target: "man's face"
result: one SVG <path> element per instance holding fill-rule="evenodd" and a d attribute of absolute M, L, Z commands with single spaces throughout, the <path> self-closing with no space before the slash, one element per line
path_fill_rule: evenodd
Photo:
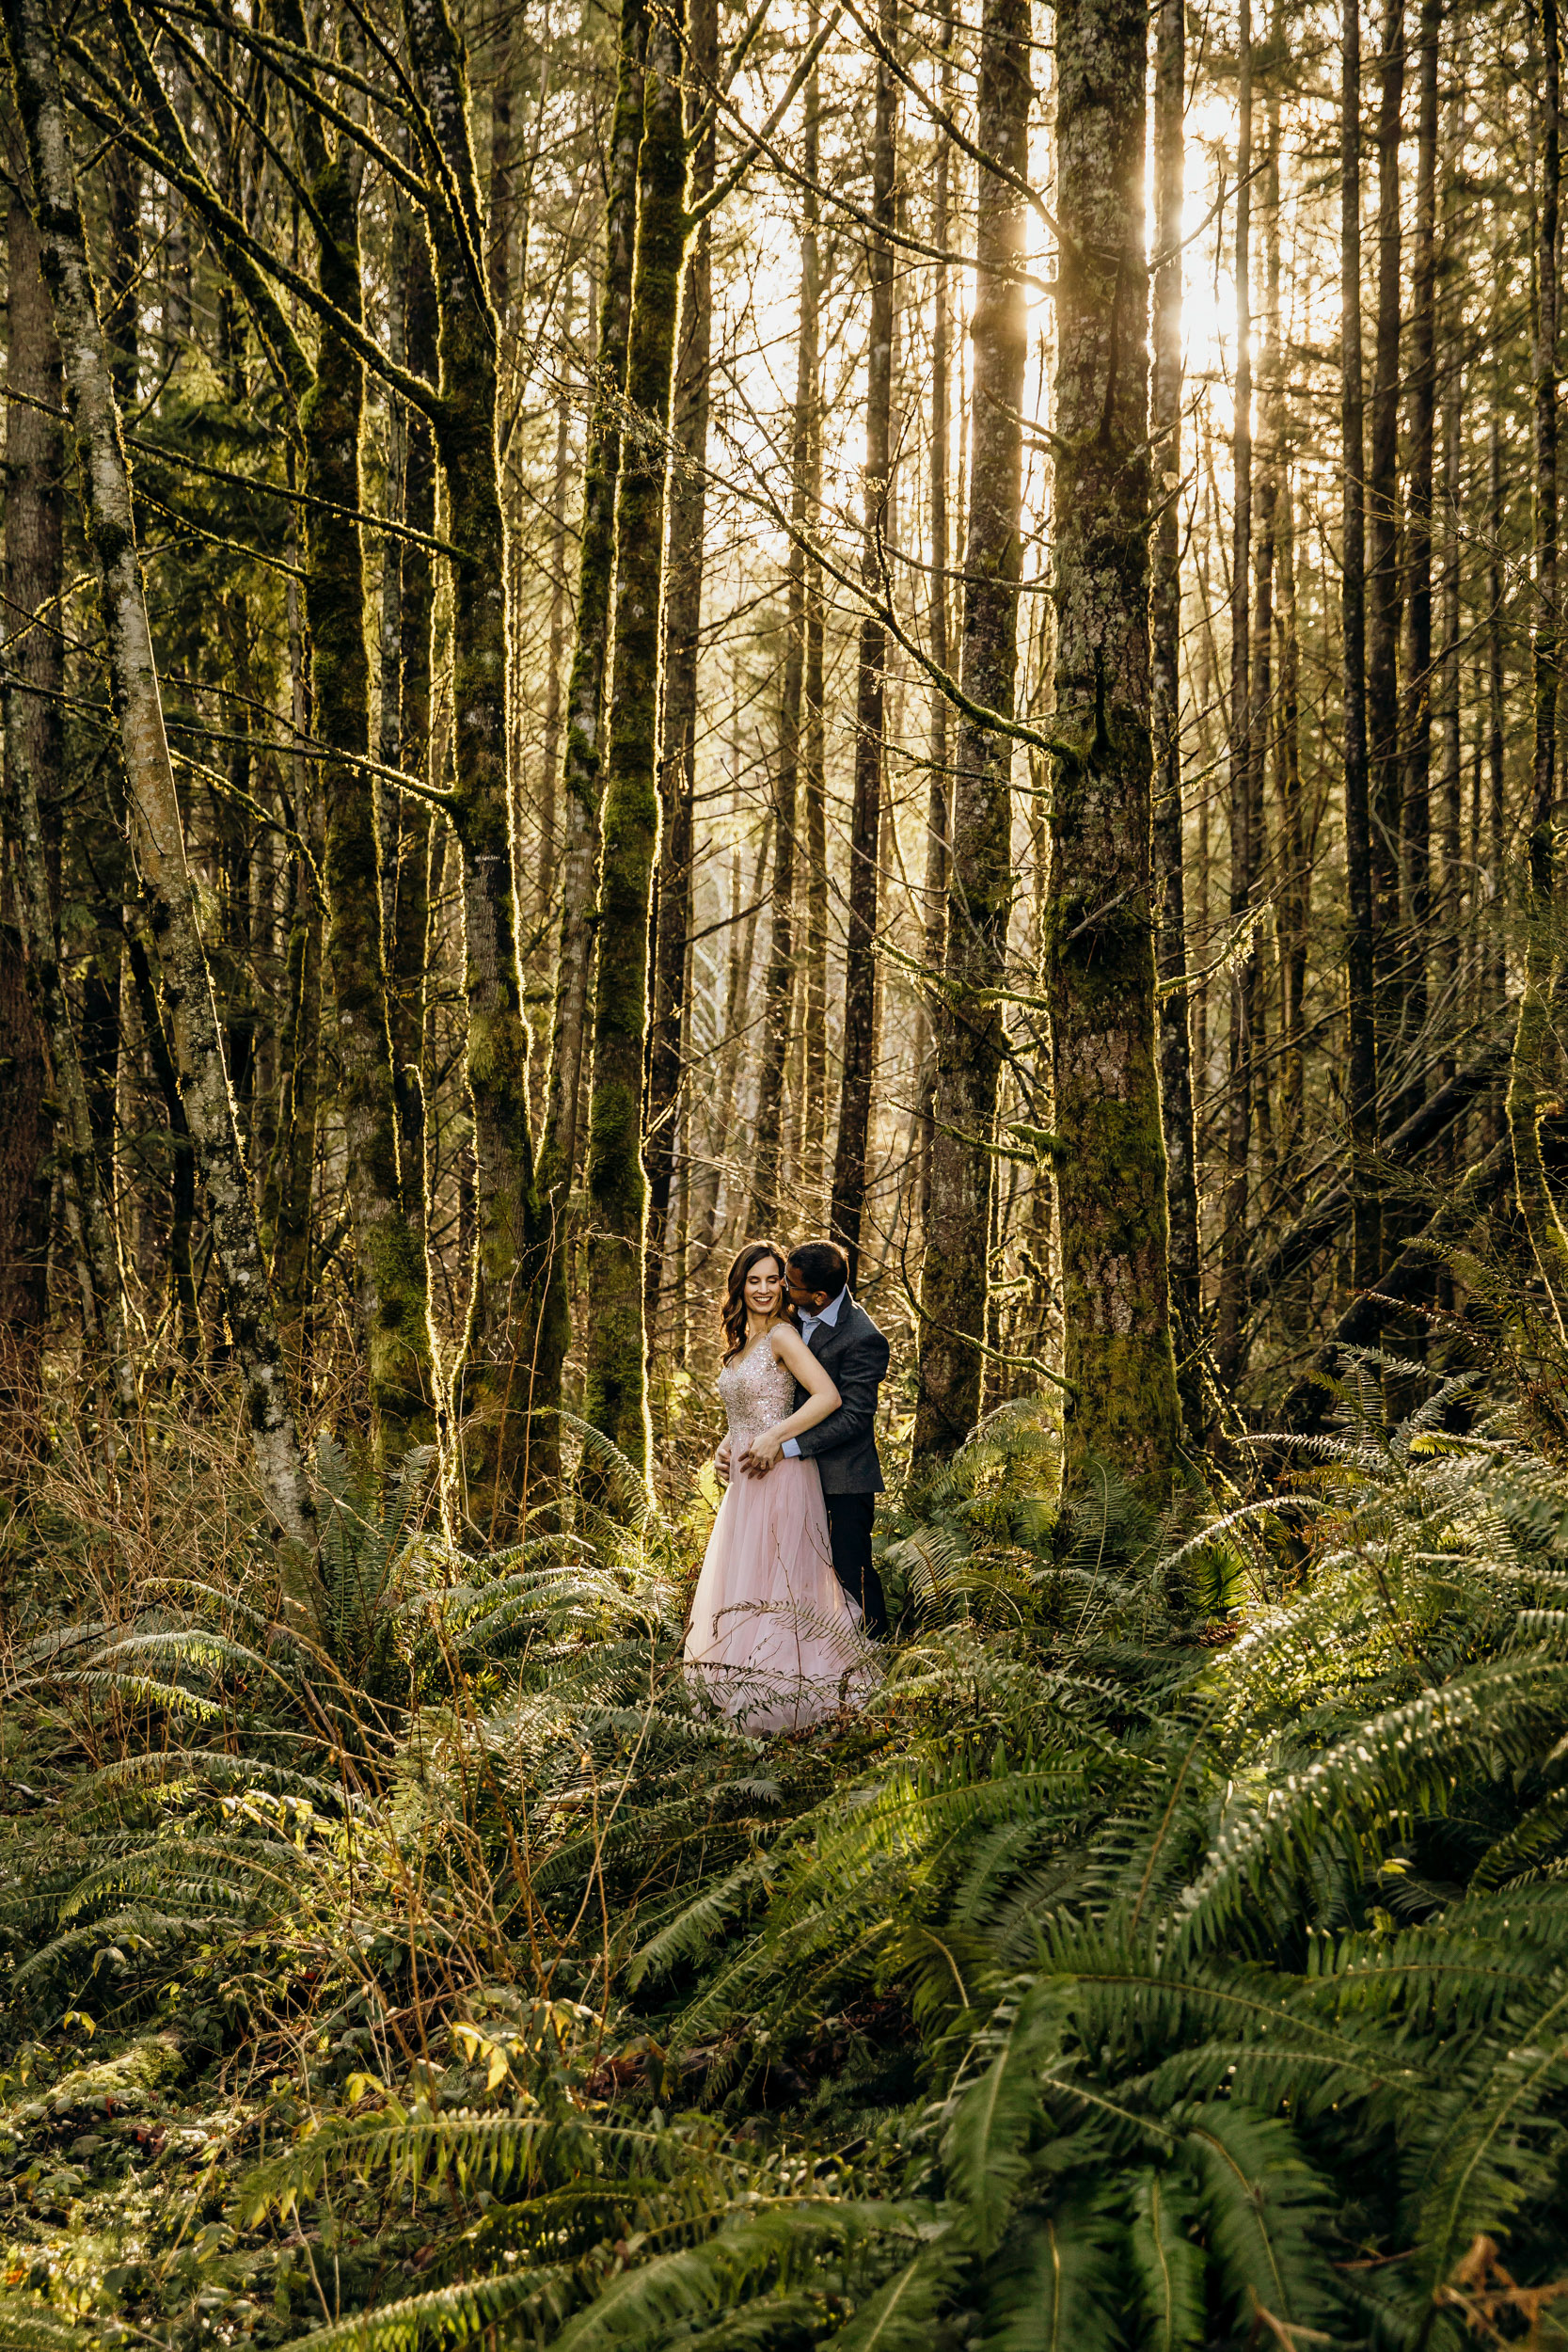
<path fill-rule="evenodd" d="M 789 1298 L 797 1312 L 809 1315 L 817 1315 L 829 1301 L 829 1294 L 819 1290 L 811 1290 L 805 1286 L 798 1270 L 793 1264 L 787 1268 L 786 1279 Z"/>

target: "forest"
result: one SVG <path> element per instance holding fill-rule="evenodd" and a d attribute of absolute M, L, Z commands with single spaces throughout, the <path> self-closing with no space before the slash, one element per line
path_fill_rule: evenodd
<path fill-rule="evenodd" d="M 1561 539 L 1563 31 L 1551 0 L 0 0 L 5 357 L 0 646 L 0 2352 L 307 2346 L 313 2352 L 1305 2352 L 1568 2345 L 1568 725 Z M 887 1343 L 874 1547 L 890 1627 L 819 1720 L 763 1732 L 687 1667 L 694 1589 L 727 1494 L 721 1311 L 737 1250 L 831 1240 Z"/>

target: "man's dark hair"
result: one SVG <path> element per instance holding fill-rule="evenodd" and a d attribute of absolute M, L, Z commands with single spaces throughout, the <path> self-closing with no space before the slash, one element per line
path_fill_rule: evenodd
<path fill-rule="evenodd" d="M 840 1248 L 830 1241 L 816 1241 L 803 1244 L 790 1251 L 788 1263 L 808 1291 L 824 1293 L 830 1303 L 846 1288 L 848 1277 L 847 1261 Z"/>

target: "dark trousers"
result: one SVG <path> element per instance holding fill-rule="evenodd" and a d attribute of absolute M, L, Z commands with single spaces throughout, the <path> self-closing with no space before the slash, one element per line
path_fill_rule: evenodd
<path fill-rule="evenodd" d="M 872 1534 L 876 1497 L 872 1492 L 824 1494 L 833 1570 L 844 1589 L 863 1609 L 866 1632 L 876 1639 L 887 1635 L 888 1624 L 881 1583 L 872 1556 Z"/>

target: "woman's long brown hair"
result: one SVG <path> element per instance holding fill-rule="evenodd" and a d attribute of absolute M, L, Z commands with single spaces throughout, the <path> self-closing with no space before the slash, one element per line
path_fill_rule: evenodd
<path fill-rule="evenodd" d="M 745 1348 L 749 1310 L 745 1298 L 745 1285 L 751 1270 L 761 1261 L 770 1256 L 777 1263 L 782 1283 L 786 1280 L 787 1261 L 784 1250 L 768 1241 L 754 1241 L 744 1245 L 733 1261 L 727 1277 L 727 1291 L 721 1314 L 726 1343 L 723 1361 L 729 1363 Z M 781 1319 L 793 1319 L 786 1290 L 781 1293 Z"/>

